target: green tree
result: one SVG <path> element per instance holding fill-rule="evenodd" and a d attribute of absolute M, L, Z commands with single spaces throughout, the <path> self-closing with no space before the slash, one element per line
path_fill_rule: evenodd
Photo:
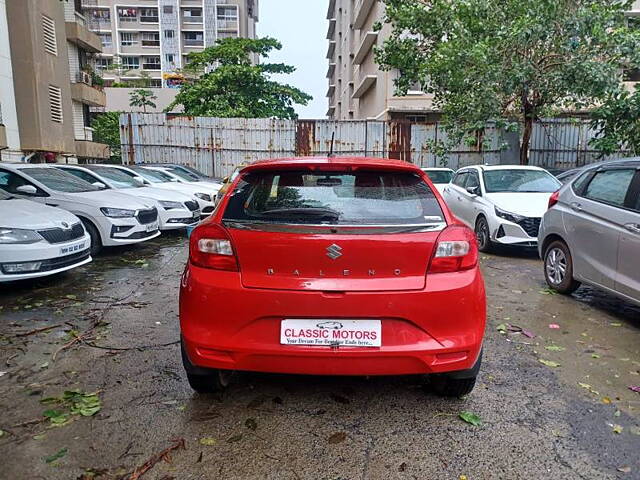
<path fill-rule="evenodd" d="M 173 103 L 168 107 L 167 111 L 180 104 L 187 115 L 226 117 L 265 118 L 269 117 L 293 119 L 297 117 L 293 105 L 298 104 L 305 105 L 313 98 L 297 88 L 271 80 L 270 74 L 291 74 L 296 68 L 283 64 L 265 63 L 253 64 L 252 58 L 259 57 L 267 58 L 270 51 L 281 48 L 281 44 L 273 38 L 250 39 L 244 38 L 229 38 L 220 40 L 213 46 L 207 48 L 201 52 L 189 54 L 189 64 L 185 68 L 185 73 L 196 74 L 195 78 L 182 86 Z"/>
<path fill-rule="evenodd" d="M 459 139 L 485 125 L 488 120 L 515 120 L 521 127 L 520 163 L 527 164 L 533 121 L 540 117 L 591 106 L 619 86 L 623 69 L 633 68 L 640 63 L 640 31 L 629 28 L 625 14 L 633 2 L 621 0 L 386 0 L 386 21 L 391 24 L 392 32 L 382 47 L 376 50 L 376 59 L 384 70 L 397 69 L 402 73 L 396 81 L 397 92 L 403 94 L 418 81 L 424 90 L 434 94 L 436 106 L 442 110 L 445 124 L 451 133 Z"/>
<path fill-rule="evenodd" d="M 111 163 L 121 163 L 121 147 L 120 134 L 119 119 L 121 112 L 106 112 L 96 115 L 93 119 L 91 123 L 92 128 L 94 129 L 93 136 L 94 141 L 108 145 L 110 148 L 111 155 L 110 157 Z"/>
<path fill-rule="evenodd" d="M 612 94 L 598 107 L 592 113 L 591 127 L 596 131 L 596 136 L 590 144 L 604 155 L 614 154 L 624 149 L 632 156 L 640 156 L 640 88 L 637 88 L 632 92 L 621 89 Z"/>
<path fill-rule="evenodd" d="M 130 107 L 142 107 L 145 114 L 147 111 L 147 107 L 156 108 L 156 104 L 154 102 L 158 97 L 150 90 L 142 88 L 139 88 L 130 93 L 130 101 L 129 103 Z"/>

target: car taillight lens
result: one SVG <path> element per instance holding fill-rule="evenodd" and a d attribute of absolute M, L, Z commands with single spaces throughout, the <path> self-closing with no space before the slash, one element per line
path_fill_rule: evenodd
<path fill-rule="evenodd" d="M 235 255 L 230 237 L 224 228 L 218 225 L 213 225 L 207 224 L 199 226 L 193 230 L 190 239 L 190 262 L 194 265 L 200 267 L 219 270 L 234 271 L 239 271 L 237 260 Z"/>
<path fill-rule="evenodd" d="M 548 206 L 549 210 L 551 208 L 558 203 L 559 199 L 559 191 L 555 191 L 550 197 L 548 202 Z"/>
<path fill-rule="evenodd" d="M 443 230 L 438 237 L 429 269 L 429 273 L 442 273 L 455 272 L 467 270 L 474 268 L 478 262 L 478 251 L 476 239 L 474 232 L 465 226 L 455 225 L 451 225 Z"/>

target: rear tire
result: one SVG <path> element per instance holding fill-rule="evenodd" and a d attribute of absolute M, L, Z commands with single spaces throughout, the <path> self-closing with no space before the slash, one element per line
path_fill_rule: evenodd
<path fill-rule="evenodd" d="M 89 221 L 81 218 L 81 220 L 85 229 L 89 235 L 91 240 L 91 245 L 90 252 L 92 256 L 97 255 L 101 250 L 103 246 L 100 235 L 96 227 Z"/>
<path fill-rule="evenodd" d="M 480 216 L 476 221 L 475 230 L 478 247 L 479 251 L 485 253 L 490 253 L 493 249 L 493 244 L 488 223 L 484 216 Z"/>
<path fill-rule="evenodd" d="M 571 294 L 580 286 L 580 282 L 573 279 L 573 270 L 572 257 L 568 247 L 562 240 L 556 240 L 549 244 L 546 249 L 544 255 L 544 271 L 545 279 L 550 288 L 562 294 Z"/>
<path fill-rule="evenodd" d="M 210 369 L 194 366 L 189 359 L 184 346 L 184 342 L 181 342 L 181 353 L 183 365 L 185 369 L 188 382 L 192 389 L 198 393 L 212 393 L 224 391 L 230 383 L 231 371 L 225 370 Z"/>
<path fill-rule="evenodd" d="M 476 377 L 465 379 L 457 379 L 449 377 L 445 375 L 434 376 L 430 381 L 430 385 L 431 389 L 436 395 L 446 397 L 460 397 L 471 393 L 474 388 L 476 381 Z"/>

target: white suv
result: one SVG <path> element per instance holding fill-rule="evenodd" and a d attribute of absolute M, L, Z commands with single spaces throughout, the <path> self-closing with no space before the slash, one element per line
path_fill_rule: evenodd
<path fill-rule="evenodd" d="M 22 280 L 56 274 L 75 268 L 90 262 L 90 239 L 78 218 L 72 214 L 59 208 L 48 207 L 26 200 L 16 198 L 0 189 L 0 282 Z"/>
<path fill-rule="evenodd" d="M 195 198 L 177 191 L 172 191 L 144 186 L 135 179 L 120 170 L 98 165 L 88 165 L 84 166 L 74 165 L 55 165 L 60 169 L 101 188 L 118 190 L 123 193 L 156 202 L 159 213 L 159 226 L 161 231 L 180 229 L 193 224 L 199 222 L 201 214 L 198 204 Z"/>
<path fill-rule="evenodd" d="M 455 216 L 460 220 L 475 230 L 480 250 L 484 252 L 490 251 L 495 244 L 500 244 L 532 247 L 536 246 L 541 218 L 546 211 L 550 196 L 563 185 L 544 169 L 532 166 L 518 166 L 470 166 L 458 170 L 451 183 L 443 188 L 443 198 Z"/>
<path fill-rule="evenodd" d="M 142 242 L 157 237 L 160 233 L 158 229 L 158 212 L 153 202 L 136 198 L 128 195 L 112 191 L 101 191 L 95 186 L 76 177 L 51 166 L 40 164 L 14 164 L 0 163 L 0 188 L 12 195 L 23 197 L 50 206 L 60 207 L 78 216 L 91 237 L 91 250 L 94 255 L 104 246 L 115 246 Z"/>

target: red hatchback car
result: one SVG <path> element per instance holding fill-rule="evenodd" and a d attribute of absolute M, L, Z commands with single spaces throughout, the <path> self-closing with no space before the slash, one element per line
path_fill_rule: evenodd
<path fill-rule="evenodd" d="M 189 260 L 181 280 L 180 311 L 183 362 L 191 387 L 201 393 L 225 388 L 232 370 L 313 375 L 386 375 L 429 374 L 430 387 L 440 395 L 459 396 L 472 391 L 479 370 L 486 317 L 486 301 L 474 232 L 457 222 L 426 175 L 415 166 L 405 162 L 367 158 L 330 158 L 279 159 L 257 162 L 244 168 L 210 218 L 191 232 Z"/>

